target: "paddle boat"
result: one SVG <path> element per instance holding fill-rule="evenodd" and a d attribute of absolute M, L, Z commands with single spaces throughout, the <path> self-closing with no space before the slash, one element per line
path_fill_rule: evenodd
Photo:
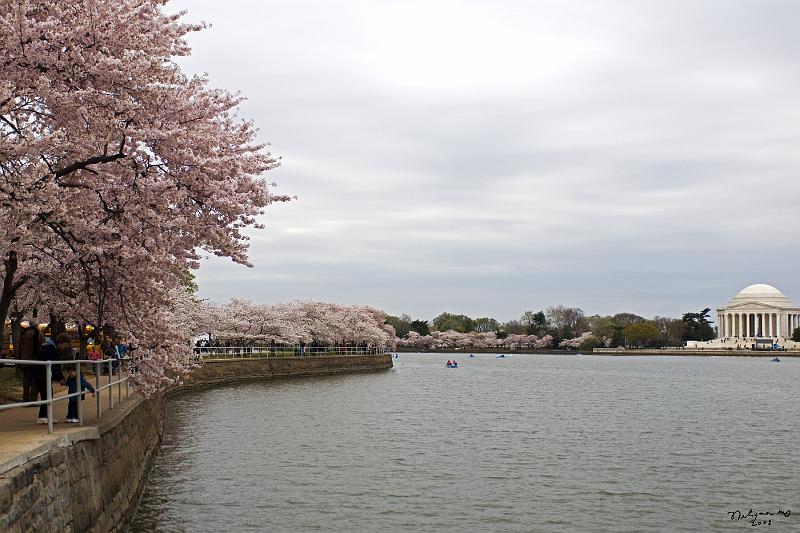
<path fill-rule="evenodd" d="M 475 358 L 477 357 L 473 354 L 470 354 L 469 357 L 471 358 Z"/>
<path fill-rule="evenodd" d="M 779 358 L 777 356 L 775 357 L 770 361 L 773 362 L 781 362 Z"/>
<path fill-rule="evenodd" d="M 507 356 L 504 354 L 499 354 L 501 355 L 497 355 L 496 358 L 504 358 Z"/>
<path fill-rule="evenodd" d="M 458 363 L 455 361 L 448 361 L 446 365 L 449 368 L 458 368 Z"/>

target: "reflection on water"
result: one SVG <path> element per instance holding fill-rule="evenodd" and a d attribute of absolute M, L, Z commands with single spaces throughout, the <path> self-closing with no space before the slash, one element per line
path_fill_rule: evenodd
<path fill-rule="evenodd" d="M 775 517 L 769 531 L 800 531 L 800 426 L 797 421 L 800 410 L 800 359 L 771 364 L 768 359 L 664 357 L 579 357 L 559 355 L 516 355 L 502 360 L 483 353 L 473 360 L 459 355 L 460 369 L 447 369 L 444 364 L 453 354 L 401 354 L 391 372 L 280 380 L 234 385 L 192 393 L 170 400 L 164 440 L 136 516 L 132 531 L 390 531 L 743 531 L 753 527 L 745 521 L 732 522 L 727 513 L 735 511 L 793 509 L 794 515 Z"/>

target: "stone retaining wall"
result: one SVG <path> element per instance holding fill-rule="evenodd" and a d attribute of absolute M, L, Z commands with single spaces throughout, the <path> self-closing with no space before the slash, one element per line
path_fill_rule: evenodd
<path fill-rule="evenodd" d="M 158 395 L 149 399 L 133 398 L 121 407 L 108 412 L 99 426 L 87 428 L 58 437 L 5 472 L 0 472 L 0 532 L 93 531 L 100 532 L 124 530 L 130 522 L 163 433 L 165 396 Z M 378 356 L 296 357 L 273 359 L 235 359 L 205 362 L 184 380 L 182 384 L 169 392 L 166 398 L 187 390 L 232 382 L 280 377 L 380 370 L 392 367 L 391 355 Z"/>
<path fill-rule="evenodd" d="M 128 522 L 138 498 L 155 452 L 162 437 L 164 412 L 162 395 L 146 400 L 140 397 L 134 397 L 122 407 L 108 412 L 100 425 L 64 435 L 50 443 L 37 455 L 0 475 L 0 530 L 10 532 L 39 531 L 115 531 Z"/>
<path fill-rule="evenodd" d="M 190 389 L 223 383 L 279 377 L 371 371 L 392 368 L 391 354 L 381 355 L 318 357 L 249 358 L 206 361 L 189 375 L 175 392 L 181 392 Z"/>
<path fill-rule="evenodd" d="M 719 356 L 742 357 L 800 357 L 800 351 L 737 350 L 693 349 L 628 349 L 606 348 L 594 348 L 592 353 L 598 355 L 627 356 L 635 356 L 639 355 L 652 356 Z"/>

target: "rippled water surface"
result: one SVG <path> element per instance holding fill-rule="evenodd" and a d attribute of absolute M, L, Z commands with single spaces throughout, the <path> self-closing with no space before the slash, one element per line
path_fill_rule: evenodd
<path fill-rule="evenodd" d="M 665 531 L 800 531 L 800 359 L 771 364 L 767 358 L 615 357 L 548 355 L 516 355 L 502 360 L 485 353 L 472 360 L 459 354 L 461 369 L 444 368 L 448 355 L 400 354 L 393 369 L 385 372 L 278 380 L 220 387 L 184 395 L 169 401 L 165 437 L 135 519 L 133 531 Z M 752 526 L 747 519 L 733 523 L 727 513 L 738 509 L 775 512 L 780 508 L 796 511 L 788 517 L 774 515 L 771 526 Z"/>

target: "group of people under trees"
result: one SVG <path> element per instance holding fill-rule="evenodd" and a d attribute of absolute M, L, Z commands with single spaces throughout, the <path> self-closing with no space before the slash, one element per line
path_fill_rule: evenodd
<path fill-rule="evenodd" d="M 15 346 L 15 358 L 20 360 L 35 361 L 75 361 L 78 357 L 68 332 L 61 332 L 53 338 L 41 332 L 38 324 L 34 319 L 28 326 L 22 325 L 20 334 Z M 21 379 L 23 402 L 43 401 L 47 399 L 47 365 L 19 364 L 17 369 Z M 89 392 L 94 396 L 95 390 L 82 373 L 78 375 L 74 365 L 70 364 L 61 365 L 55 364 L 51 366 L 51 383 L 60 383 L 68 388 L 68 395 L 77 393 L 80 385 L 80 390 Z M 105 340 L 99 347 L 91 343 L 87 351 L 88 359 L 95 361 L 103 359 L 113 359 L 112 371 L 119 365 L 119 361 L 125 357 L 129 349 L 126 345 Z M 69 399 L 66 423 L 78 423 L 78 413 L 77 396 Z M 48 423 L 46 404 L 41 404 L 39 408 L 37 422 L 41 424 Z"/>

